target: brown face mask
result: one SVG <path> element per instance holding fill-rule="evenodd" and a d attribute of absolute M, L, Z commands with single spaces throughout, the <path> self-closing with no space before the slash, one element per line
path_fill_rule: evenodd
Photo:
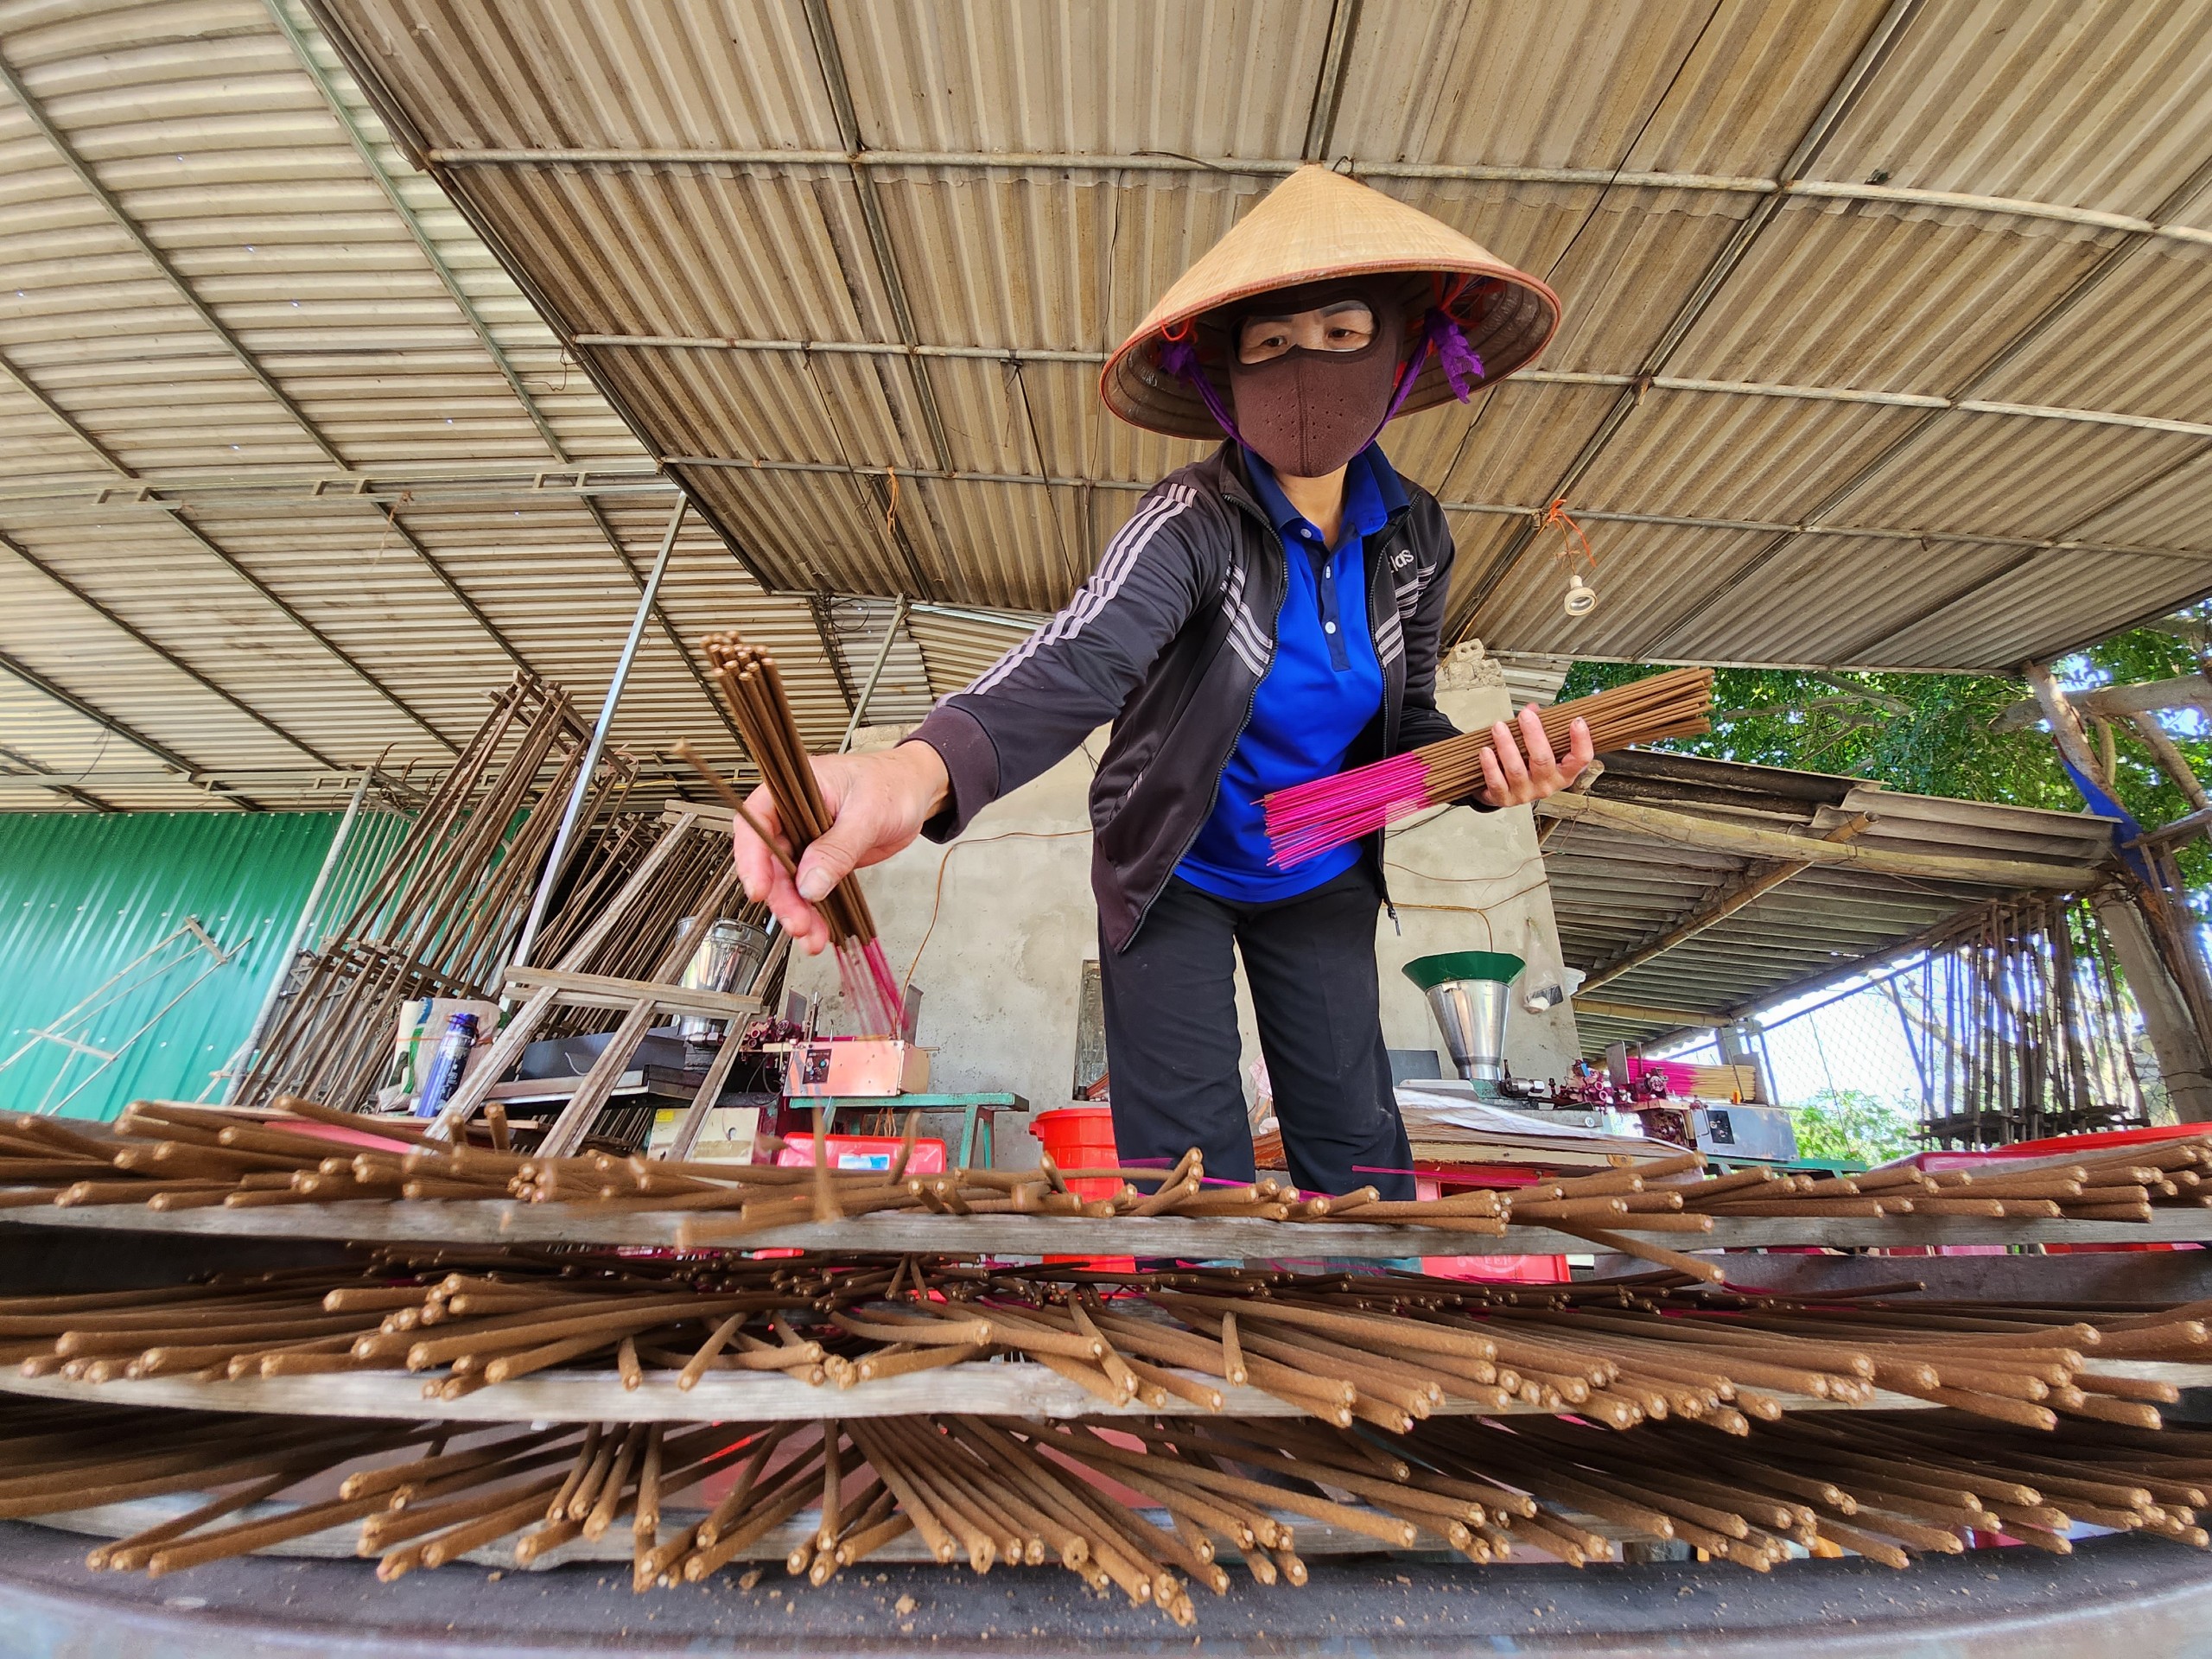
<path fill-rule="evenodd" d="M 1369 304 L 1376 320 L 1376 334 L 1365 347 L 1351 352 L 1327 352 L 1297 346 L 1264 362 L 1249 365 L 1237 361 L 1232 343 L 1229 365 L 1236 428 L 1243 441 L 1280 474 L 1302 477 L 1322 477 L 1345 465 L 1376 435 L 1389 406 L 1403 346 L 1403 308 L 1382 294 L 1335 285 L 1268 296 L 1268 315 L 1313 308 L 1344 298 L 1357 298 Z"/>

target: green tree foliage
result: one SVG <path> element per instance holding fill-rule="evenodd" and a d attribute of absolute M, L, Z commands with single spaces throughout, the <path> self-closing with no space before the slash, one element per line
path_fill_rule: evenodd
<path fill-rule="evenodd" d="M 2040 723 L 2009 732 L 1992 729 L 1997 717 L 2031 694 L 2024 683 L 2011 677 L 1722 669 L 1716 672 L 1713 731 L 1659 746 L 1675 752 L 1852 776 L 1910 792 L 2073 811 L 2083 805 Z M 2062 683 L 2075 690 L 2170 677 L 2197 672 L 2201 652 L 2212 658 L 2212 604 L 2089 648 L 2055 665 Z M 2115 741 L 2117 783 L 2123 803 L 2147 826 L 2165 823 L 2190 810 L 2188 802 L 2132 735 L 2122 730 Z M 2212 733 L 2193 712 L 2162 715 L 2162 726 L 2201 776 L 2212 781 Z M 1581 696 L 1658 671 L 1655 666 L 1577 662 L 1560 696 Z M 2212 849 L 2198 839 L 2179 854 L 2184 877 L 2199 894 L 2212 884 Z"/>
<path fill-rule="evenodd" d="M 1910 1103 L 1881 1097 L 1861 1090 L 1825 1088 L 1791 1107 L 1801 1157 L 1845 1160 L 1872 1166 L 1919 1150 L 1917 1109 Z"/>

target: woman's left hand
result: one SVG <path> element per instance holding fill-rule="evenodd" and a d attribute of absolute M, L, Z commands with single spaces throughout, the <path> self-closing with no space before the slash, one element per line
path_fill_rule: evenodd
<path fill-rule="evenodd" d="M 1524 707 L 1517 718 L 1521 741 L 1516 742 L 1513 726 L 1500 721 L 1491 728 L 1492 747 L 1480 756 L 1486 786 L 1476 797 L 1492 808 L 1532 803 L 1566 790 L 1592 762 L 1593 750 L 1586 722 L 1577 717 L 1570 726 L 1570 748 L 1565 756 L 1556 756 L 1535 706 Z"/>

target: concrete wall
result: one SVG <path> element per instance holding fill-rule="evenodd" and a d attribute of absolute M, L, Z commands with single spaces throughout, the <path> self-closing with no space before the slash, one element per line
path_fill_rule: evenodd
<path fill-rule="evenodd" d="M 913 982 L 924 990 L 920 1040 L 934 1047 L 933 1088 L 944 1092 L 1013 1090 L 1041 1111 L 1070 1103 L 1082 965 L 1099 952 L 1090 878 L 1088 790 L 1104 731 L 1058 766 L 980 814 L 965 836 L 948 848 L 921 842 L 861 876 L 895 971 L 922 950 Z M 1442 1050 L 1423 996 L 1399 971 L 1412 957 L 1448 949 L 1496 949 L 1557 964 L 1558 942 L 1530 810 L 1522 807 L 1490 815 L 1452 809 L 1395 833 L 1388 842 L 1389 876 L 1402 933 L 1381 917 L 1377 948 L 1385 1036 L 1392 1047 Z M 1516 1076 L 1560 1077 L 1577 1052 L 1571 1013 L 1560 1007 L 1534 1015 L 1516 1005 L 1508 1027 L 1508 1062 Z M 1448 667 L 1438 702 L 1463 729 L 1503 716 L 1509 702 L 1495 664 L 1463 656 Z M 836 995 L 835 968 L 826 957 L 795 963 L 789 984 L 810 995 Z M 1001 1164 L 1033 1164 L 1036 1145 L 1016 1123 L 1001 1121 L 996 1152 Z M 1241 975 L 1238 995 L 1247 1090 L 1259 1048 Z M 896 728 L 862 733 L 862 747 L 887 745 L 904 734 Z"/>

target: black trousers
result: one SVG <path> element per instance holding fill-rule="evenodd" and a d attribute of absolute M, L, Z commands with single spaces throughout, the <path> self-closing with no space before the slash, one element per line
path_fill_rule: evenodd
<path fill-rule="evenodd" d="M 1233 973 L 1241 950 L 1292 1176 L 1301 1188 L 1337 1194 L 1372 1184 L 1388 1198 L 1413 1198 L 1408 1143 L 1396 1106 L 1381 1024 L 1374 928 L 1381 895 L 1363 866 L 1319 887 L 1294 899 L 1258 905 L 1225 901 L 1173 877 L 1124 952 L 1101 948 L 1101 975 L 1112 1107 L 1118 1154 L 1126 1160 L 1175 1160 L 1193 1145 L 1202 1149 L 1207 1174 L 1249 1182 L 1255 1170 L 1242 1081 Z"/>

